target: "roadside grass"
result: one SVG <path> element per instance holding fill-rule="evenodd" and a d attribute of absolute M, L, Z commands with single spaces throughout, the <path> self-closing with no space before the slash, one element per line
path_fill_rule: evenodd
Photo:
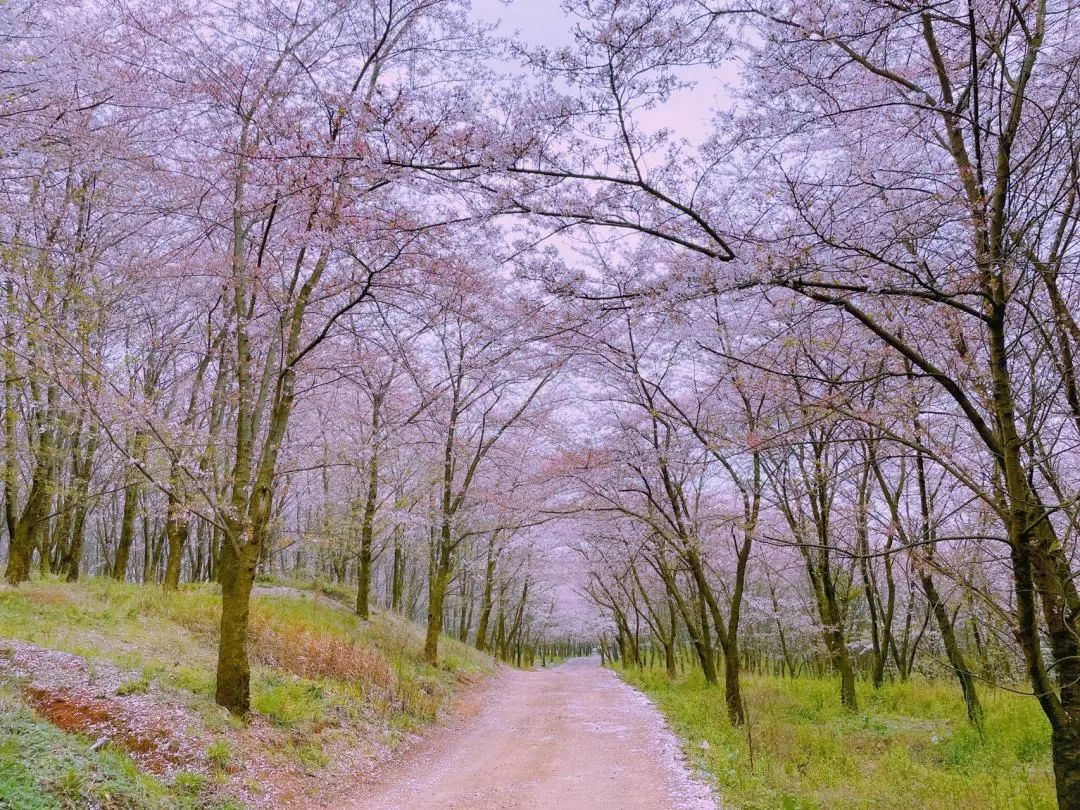
<path fill-rule="evenodd" d="M 744 676 L 744 694 L 750 718 L 749 730 L 732 728 L 727 719 L 722 687 L 709 687 L 698 671 L 671 682 L 662 670 L 619 670 L 623 678 L 653 699 L 684 743 L 689 760 L 713 779 L 726 806 L 756 810 L 814 810 L 858 808 L 949 810 L 1043 809 L 1055 807 L 1048 725 L 1034 699 L 1002 690 L 982 689 L 986 718 L 984 739 L 966 720 L 958 689 L 952 682 L 920 680 L 888 684 L 876 691 L 869 683 L 859 683 L 859 713 L 850 713 L 840 708 L 837 684 L 833 680 Z"/>
<path fill-rule="evenodd" d="M 319 591 L 300 591 L 295 583 L 267 587 L 253 598 L 249 649 L 252 660 L 252 704 L 256 721 L 262 718 L 271 726 L 267 756 L 292 762 L 310 772 L 327 766 L 334 744 L 361 739 L 375 747 L 392 748 L 406 736 L 432 722 L 462 685 L 492 670 L 491 659 L 454 640 L 443 638 L 437 668 L 423 662 L 421 630 L 399 616 L 378 611 L 367 623 L 357 618 L 342 602 Z M 41 578 L 14 589 L 0 589 L 0 640 L 8 638 L 79 655 L 93 665 L 102 661 L 133 673 L 116 691 L 117 696 L 142 695 L 159 690 L 194 711 L 215 739 L 205 756 L 217 781 L 225 780 L 237 764 L 229 740 L 243 727 L 213 703 L 220 597 L 212 585 L 190 585 L 170 594 L 159 588 L 94 579 L 72 584 Z M 54 729 L 23 708 L 16 684 L 9 684 L 7 708 L 59 740 L 69 736 L 68 746 L 83 745 L 77 738 Z M 10 776 L 38 786 L 42 807 L 65 806 L 50 803 L 58 776 L 50 771 Z M 205 775 L 181 774 L 173 783 L 173 794 L 201 796 Z M 157 807 L 153 779 L 131 782 L 141 790 L 139 801 L 116 803 L 117 807 Z M 0 730 L 0 746 L 12 747 L 7 728 Z M 44 769 L 53 768 L 55 758 L 44 749 Z M 5 776 L 0 775 L 0 796 L 6 796 Z"/>

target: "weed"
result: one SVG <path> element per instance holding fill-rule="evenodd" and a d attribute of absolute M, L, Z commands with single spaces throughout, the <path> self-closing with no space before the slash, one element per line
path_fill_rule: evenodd
<path fill-rule="evenodd" d="M 74 804 L 85 799 L 87 788 L 86 781 L 82 773 L 76 767 L 69 767 L 62 774 L 55 784 L 55 793 L 67 802 Z"/>
<path fill-rule="evenodd" d="M 394 671 L 384 655 L 377 650 L 357 644 L 340 631 L 342 619 L 338 620 L 337 632 L 327 632 L 327 626 L 310 627 L 310 613 L 297 617 L 293 605 L 278 600 L 258 605 L 251 618 L 251 646 L 254 654 L 262 663 L 304 678 L 333 678 L 358 682 L 378 691 L 392 691 L 396 684 Z"/>
<path fill-rule="evenodd" d="M 165 787 L 158 781 L 140 772 L 131 759 L 121 752 L 109 749 L 93 752 L 88 741 L 65 733 L 38 718 L 22 706 L 18 695 L 0 686 L 0 795 L 3 807 L 15 807 L 25 810 L 52 810 L 56 808 L 94 806 L 156 809 L 174 807 Z"/>
<path fill-rule="evenodd" d="M 174 777 L 173 784 L 173 789 L 178 795 L 191 798 L 198 797 L 202 792 L 206 785 L 206 778 L 203 774 L 181 772 Z"/>
<path fill-rule="evenodd" d="M 140 694 L 144 694 L 148 692 L 152 683 L 152 675 L 145 669 L 138 678 L 130 680 L 120 685 L 116 691 L 116 696 L 126 696 Z"/>
<path fill-rule="evenodd" d="M 213 695 L 214 679 L 213 674 L 208 670 L 190 666 L 178 666 L 167 676 L 170 683 L 177 688 L 208 698 Z"/>
<path fill-rule="evenodd" d="M 422 661 L 423 637 L 419 627 L 394 614 L 377 611 L 364 623 L 349 610 L 352 594 L 328 582 L 316 596 L 283 589 L 303 590 L 304 583 L 267 582 L 285 587 L 273 594 L 256 595 L 252 603 L 252 701 L 254 710 L 276 726 L 270 741 L 313 772 L 325 766 L 327 755 L 314 736 L 320 727 L 344 725 L 383 744 L 392 746 L 432 721 L 460 685 L 491 668 L 491 659 L 452 639 L 442 639 L 440 667 L 431 667 Z M 151 690 L 180 697 L 197 713 L 205 730 L 225 734 L 243 724 L 213 703 L 221 597 L 215 585 L 187 585 L 171 595 L 156 587 L 91 578 L 73 584 L 41 578 L 12 590 L 0 590 L 0 656 L 14 654 L 2 639 L 9 637 L 85 657 L 92 678 L 113 667 L 139 672 L 117 688 L 118 696 L 145 694 Z M 24 743 L 35 738 L 19 734 L 17 745 L 3 727 L 5 706 L 0 705 L 0 796 L 26 808 L 97 805 L 104 807 L 214 807 L 216 780 L 210 791 L 198 787 L 198 777 L 176 776 L 170 790 L 177 801 L 164 801 L 161 784 L 142 776 L 122 751 L 109 749 L 87 754 L 88 744 L 37 720 L 37 726 L 54 733 L 59 746 L 28 753 Z M 21 712 L 25 697 L 12 693 L 12 711 Z M 81 789 L 83 799 L 63 798 Z"/>
<path fill-rule="evenodd" d="M 218 774 L 223 773 L 227 771 L 232 755 L 232 750 L 230 742 L 226 738 L 220 737 L 210 743 L 206 752 L 207 757 L 211 765 Z"/>
<path fill-rule="evenodd" d="M 320 742 L 315 739 L 310 739 L 298 744 L 290 744 L 288 754 L 303 765 L 310 771 L 317 771 L 328 764 L 329 759 Z"/>

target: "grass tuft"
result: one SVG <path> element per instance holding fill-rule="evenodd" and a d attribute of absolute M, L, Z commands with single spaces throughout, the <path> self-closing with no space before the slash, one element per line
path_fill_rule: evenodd
<path fill-rule="evenodd" d="M 219 774 L 227 772 L 232 756 L 232 750 L 230 742 L 227 739 L 219 737 L 212 741 L 207 748 L 206 755 L 213 769 Z"/>

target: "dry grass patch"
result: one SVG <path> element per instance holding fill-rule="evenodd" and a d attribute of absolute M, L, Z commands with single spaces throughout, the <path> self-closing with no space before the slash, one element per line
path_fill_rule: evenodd
<path fill-rule="evenodd" d="M 376 691 L 381 694 L 393 694 L 397 689 L 398 679 L 389 661 L 377 650 L 359 646 L 349 640 L 309 627 L 281 623 L 265 611 L 257 608 L 251 616 L 250 648 L 258 661 L 265 666 L 281 669 L 289 673 L 303 678 L 345 680 L 360 683 L 366 690 Z"/>

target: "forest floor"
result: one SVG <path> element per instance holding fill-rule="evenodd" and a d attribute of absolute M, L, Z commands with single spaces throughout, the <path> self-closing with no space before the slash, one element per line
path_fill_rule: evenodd
<path fill-rule="evenodd" d="M 555 668 L 536 671 L 504 670 L 473 708 L 473 716 L 450 725 L 377 774 L 374 784 L 357 794 L 349 807 L 403 810 L 513 810 L 597 810 L 608 807 L 623 810 L 704 810 L 717 807 L 707 786 L 693 779 L 685 766 L 676 740 L 653 705 L 639 692 L 627 686 L 595 659 L 573 659 Z"/>
<path fill-rule="evenodd" d="M 212 693 L 220 599 L 209 586 L 189 586 L 170 596 L 156 587 L 93 580 L 72 585 L 44 580 L 0 590 L 0 809 L 78 808 L 339 807 L 350 790 L 438 720 L 446 719 L 494 668 L 492 659 L 450 639 L 443 640 L 439 667 L 423 664 L 421 629 L 392 614 L 378 613 L 365 623 L 332 596 L 281 585 L 258 588 L 252 606 L 253 714 L 249 722 L 239 723 L 213 703 Z"/>
<path fill-rule="evenodd" d="M 1049 726 L 1034 697 L 982 685 L 981 697 L 986 713 L 984 736 L 967 722 L 958 686 L 951 680 L 917 678 L 904 683 L 887 683 L 875 691 L 870 683 L 858 683 L 859 712 L 842 710 L 836 680 L 803 677 L 793 680 L 744 674 L 744 697 L 750 718 L 749 729 L 735 730 L 727 719 L 721 688 L 708 686 L 698 672 L 671 681 L 662 670 L 618 670 L 621 677 L 650 696 L 682 739 L 691 762 L 711 775 L 725 806 L 750 810 L 864 810 L 999 810 L 1055 808 Z"/>

